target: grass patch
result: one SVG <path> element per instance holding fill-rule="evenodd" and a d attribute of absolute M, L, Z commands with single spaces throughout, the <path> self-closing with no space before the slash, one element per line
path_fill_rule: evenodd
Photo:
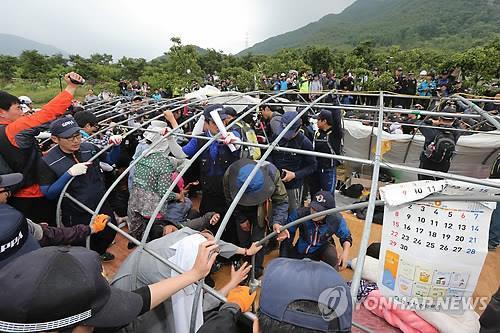
<path fill-rule="evenodd" d="M 21 80 L 16 80 L 16 81 L 5 83 L 0 82 L 0 90 L 5 91 L 16 96 L 27 96 L 31 98 L 35 107 L 41 107 L 53 98 L 60 93 L 60 88 L 59 81 L 57 80 L 50 81 L 47 85 Z M 77 90 L 75 98 L 82 101 L 88 90 L 95 87 L 85 85 Z M 100 92 L 100 90 L 94 90 L 96 94 Z M 66 85 L 63 81 L 63 90 Z"/>

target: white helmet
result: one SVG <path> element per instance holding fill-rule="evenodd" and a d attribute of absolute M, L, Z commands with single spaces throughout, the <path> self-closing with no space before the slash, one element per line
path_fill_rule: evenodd
<path fill-rule="evenodd" d="M 21 104 L 25 104 L 26 105 L 31 104 L 33 103 L 31 99 L 27 96 L 19 96 L 18 99 L 20 100 Z"/>
<path fill-rule="evenodd" d="M 426 70 L 422 70 L 420 73 L 420 76 L 427 76 L 427 74 L 428 74 Z"/>

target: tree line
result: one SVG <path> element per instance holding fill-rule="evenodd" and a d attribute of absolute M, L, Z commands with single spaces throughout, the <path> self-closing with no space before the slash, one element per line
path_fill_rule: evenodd
<path fill-rule="evenodd" d="M 178 93 L 189 87 L 194 80 L 201 84 L 206 75 L 215 73 L 222 79 L 230 79 L 242 91 L 263 88 L 260 78 L 264 75 L 270 75 L 291 70 L 319 72 L 324 71 L 332 71 L 341 77 L 344 72 L 349 72 L 358 77 L 364 77 L 363 84 L 365 90 L 388 90 L 392 84 L 391 78 L 395 68 L 402 67 L 405 72 L 418 73 L 422 70 L 439 72 L 460 67 L 464 85 L 477 95 L 491 95 L 499 92 L 500 64 L 500 38 L 483 45 L 474 47 L 462 52 L 419 48 L 404 50 L 396 46 L 385 48 L 375 48 L 372 42 L 366 41 L 349 51 L 332 49 L 327 47 L 315 46 L 281 50 L 271 55 L 256 55 L 251 53 L 239 56 L 231 55 L 213 49 L 201 50 L 192 45 L 183 45 L 180 38 L 173 37 L 171 48 L 160 57 L 149 61 L 142 58 L 123 57 L 115 61 L 110 54 L 93 54 L 87 58 L 77 55 L 70 55 L 67 59 L 60 55 L 45 56 L 34 50 L 26 50 L 18 57 L 0 55 L 0 85 L 18 80 L 45 85 L 55 81 L 63 73 L 73 70 L 83 75 L 90 84 L 117 91 L 117 83 L 120 79 L 146 81 L 154 88 L 166 88 Z M 385 73 L 378 77 L 372 75 L 375 68 Z"/>

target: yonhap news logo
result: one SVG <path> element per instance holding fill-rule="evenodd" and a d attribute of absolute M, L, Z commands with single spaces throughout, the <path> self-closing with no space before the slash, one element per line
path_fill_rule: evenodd
<path fill-rule="evenodd" d="M 341 286 L 335 286 L 337 287 L 325 289 L 320 295 L 318 299 L 318 306 L 321 314 L 324 320 L 329 321 L 333 320 L 340 317 L 348 311 L 352 311 L 349 307 L 350 300 L 349 299 L 350 295 L 348 291 L 345 287 Z"/>

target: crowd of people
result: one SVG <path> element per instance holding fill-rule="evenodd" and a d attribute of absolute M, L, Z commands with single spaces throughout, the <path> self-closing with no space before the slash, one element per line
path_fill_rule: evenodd
<path fill-rule="evenodd" d="M 342 155 L 342 114 L 340 109 L 320 109 L 314 116 L 314 127 L 309 121 L 309 114 L 299 117 L 301 108 L 291 112 L 271 103 L 260 105 L 255 118 L 250 105 L 244 110 L 248 115 L 243 118 L 229 105 L 209 104 L 200 109 L 180 105 L 172 110 L 148 111 L 149 84 L 120 82 L 122 94 L 131 96 L 131 106 L 112 110 L 113 123 L 107 120 L 107 128 L 99 130 L 104 117 L 93 109 L 71 108 L 74 95 L 83 78 L 74 72 L 65 76 L 67 88 L 37 112 L 24 112 L 21 99 L 6 92 L 0 92 L 0 278 L 2 287 L 0 293 L 0 331 L 83 332 L 188 332 L 192 324 L 198 332 L 326 332 L 347 332 L 351 330 L 351 297 L 346 283 L 338 272 L 348 267 L 353 237 L 343 216 L 337 213 L 311 218 L 307 217 L 336 207 L 338 159 L 299 154 L 297 150 L 313 151 L 330 155 Z M 427 140 L 421 158 L 421 168 L 447 172 L 458 135 L 450 137 L 446 128 L 453 126 L 454 118 L 441 117 L 432 124 L 444 130 L 420 130 Z M 132 251 L 109 283 L 103 276 L 101 263 L 115 259 L 108 250 L 117 235 L 114 226 L 126 220 L 129 235 L 139 240 L 147 239 L 147 248 L 182 268 L 179 274 L 130 241 L 127 246 Z M 216 265 L 232 264 L 230 280 L 216 291 L 229 301 L 225 305 L 208 293 L 203 294 L 197 308 L 192 311 L 196 288 L 193 284 L 204 279 L 207 284 L 214 286 L 211 273 Z M 262 281 L 257 320 L 248 326 L 242 316 L 254 303 L 256 295 L 246 286 L 251 268 Z M 320 301 L 323 290 L 340 287 L 346 292 L 347 310 L 325 320 L 324 315 L 335 312 L 335 304 Z M 303 88 L 295 73 L 281 74 L 279 89 Z M 320 75 L 313 75 L 306 91 L 313 97 L 321 91 Z M 276 143 L 285 150 L 266 151 L 243 143 Z M 280 258 L 273 259 L 264 270 L 264 256 L 278 246 Z M 50 144 L 40 144 L 37 136 L 43 131 L 50 131 Z M 214 237 L 225 219 L 229 219 L 219 242 Z M 175 136 L 173 130 L 194 135 L 190 140 Z M 286 229 L 285 225 L 306 217 L 305 223 Z M 277 233 L 271 242 L 259 243 L 270 232 Z M 56 214 L 56 203 L 64 191 L 60 214 Z M 189 114 L 199 115 L 197 120 L 185 123 Z M 230 216 L 225 216 L 234 201 L 238 203 Z M 223 136 L 219 121 L 229 129 Z M 270 153 L 266 161 L 259 161 L 264 153 Z M 111 183 L 120 181 L 108 195 Z M 128 125 L 118 125 L 119 120 L 125 120 Z M 254 268 L 249 265 L 255 255 Z M 193 312 L 197 317 L 190 325 Z M 245 192 L 239 191 L 246 182 Z M 90 250 L 85 248 L 88 237 Z M 59 215 L 62 226 L 56 224 Z M 121 177 L 129 169 L 128 177 Z"/>

